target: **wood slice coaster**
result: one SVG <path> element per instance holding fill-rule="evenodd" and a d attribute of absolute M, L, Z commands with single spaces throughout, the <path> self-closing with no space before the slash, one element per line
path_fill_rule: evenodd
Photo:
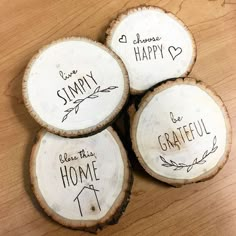
<path fill-rule="evenodd" d="M 154 177 L 169 184 L 176 186 L 208 179 L 212 177 L 222 168 L 226 161 L 230 150 L 231 140 L 231 128 L 227 111 L 221 99 L 208 87 L 204 83 L 188 78 L 167 82 L 156 88 L 153 92 L 149 92 L 142 100 L 139 108 L 134 118 L 131 130 L 132 142 L 133 148 L 141 164 L 148 173 Z"/>
<path fill-rule="evenodd" d="M 125 64 L 129 75 L 131 92 L 133 94 L 139 94 L 160 82 L 167 79 L 172 78 L 184 77 L 190 72 L 196 59 L 196 47 L 193 37 L 188 29 L 176 16 L 157 7 L 151 6 L 145 6 L 131 9 L 123 13 L 115 20 L 111 23 L 110 27 L 107 31 L 107 38 L 106 43 L 112 50 L 118 54 Z"/>
<path fill-rule="evenodd" d="M 30 165 L 30 172 L 33 189 L 35 196 L 46 213 L 56 221 L 65 226 L 88 231 L 95 232 L 107 224 L 115 224 L 124 211 L 128 203 L 132 184 L 132 177 L 125 150 L 115 131 L 110 127 L 105 130 L 90 137 L 70 139 L 55 135 L 44 130 L 40 131 L 38 135 L 38 139 L 32 151 Z"/>
<path fill-rule="evenodd" d="M 123 107 L 128 97 L 129 91 L 129 84 L 126 70 L 122 62 L 112 51 L 101 44 L 85 38 L 66 38 L 54 42 L 41 49 L 38 54 L 33 57 L 26 70 L 23 81 L 23 95 L 26 107 L 30 113 L 40 125 L 44 127 L 51 132 L 67 137 L 86 136 L 99 131 L 103 129 L 111 123 L 116 117 Z"/>

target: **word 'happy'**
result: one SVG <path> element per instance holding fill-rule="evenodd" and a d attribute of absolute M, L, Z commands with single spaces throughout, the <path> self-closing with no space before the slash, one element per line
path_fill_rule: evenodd
<path fill-rule="evenodd" d="M 162 38 L 158 36 L 153 37 L 141 38 L 140 34 L 138 33 L 137 32 L 136 37 L 133 41 L 134 47 L 133 47 L 135 59 L 137 61 L 143 61 L 158 60 L 162 59 L 163 61 L 164 57 L 168 57 L 174 61 L 182 52 L 182 48 L 177 46 L 177 47 L 170 45 L 169 47 L 167 46 L 163 47 L 163 43 L 156 44 L 162 39 Z M 141 44 L 145 44 L 148 43 L 148 45 L 141 46 Z M 123 36 L 127 37 L 124 35 L 123 35 Z"/>

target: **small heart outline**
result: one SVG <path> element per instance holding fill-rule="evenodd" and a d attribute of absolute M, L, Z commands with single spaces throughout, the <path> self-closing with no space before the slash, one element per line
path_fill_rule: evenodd
<path fill-rule="evenodd" d="M 174 61 L 176 57 L 180 55 L 182 52 L 183 51 L 181 47 L 177 47 L 175 48 L 174 46 L 170 46 L 168 49 L 169 52 L 173 60 Z M 180 50 L 177 54 L 176 51 L 177 51 Z M 174 52 L 171 51 L 173 48 Z"/>
<path fill-rule="evenodd" d="M 122 43 L 127 43 L 127 39 L 126 35 L 121 35 L 120 39 L 119 37 L 119 42 Z"/>

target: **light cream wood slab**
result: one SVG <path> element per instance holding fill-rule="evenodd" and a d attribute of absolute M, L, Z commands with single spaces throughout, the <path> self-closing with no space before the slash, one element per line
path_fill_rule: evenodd
<path fill-rule="evenodd" d="M 129 202 L 130 192 L 132 184 L 132 177 L 125 150 L 115 131 L 111 128 L 107 129 L 90 137 L 82 138 L 64 138 L 43 130 L 39 132 L 37 140 L 31 155 L 30 167 L 31 181 L 34 193 L 41 206 L 48 215 L 61 224 L 68 227 L 94 232 L 102 228 L 108 224 L 116 224 Z"/>
<path fill-rule="evenodd" d="M 127 99 L 129 91 L 129 87 L 126 69 L 120 59 L 110 50 L 101 44 L 85 38 L 66 38 L 55 41 L 41 49 L 31 60 L 25 72 L 23 83 L 23 95 L 26 107 L 35 120 L 42 126 L 53 133 L 68 137 L 85 136 L 95 133 L 103 129 L 111 123 L 116 117 L 123 107 Z"/>
<path fill-rule="evenodd" d="M 207 86 L 203 83 L 189 78 L 185 78 L 167 82 L 156 88 L 153 92 L 149 92 L 142 100 L 132 123 L 132 127 L 131 132 L 133 148 L 141 164 L 148 173 L 154 177 L 160 180 L 176 186 L 205 180 L 214 176 L 224 165 L 228 157 L 231 144 L 231 129 L 228 114 L 226 108 L 220 98 Z"/>
<path fill-rule="evenodd" d="M 153 6 L 143 6 L 131 9 L 119 15 L 118 18 L 113 21 L 107 31 L 107 36 L 106 43 L 112 50 L 118 54 L 125 64 L 128 71 L 130 82 L 131 94 L 138 94 L 142 93 L 161 81 L 168 79 L 186 76 L 191 70 L 196 58 L 196 46 L 192 34 L 182 21 L 172 14 L 160 8 Z"/>

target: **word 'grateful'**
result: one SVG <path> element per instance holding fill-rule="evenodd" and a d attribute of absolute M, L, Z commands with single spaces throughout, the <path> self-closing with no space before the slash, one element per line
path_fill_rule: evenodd
<path fill-rule="evenodd" d="M 192 141 L 197 137 L 202 137 L 206 135 L 209 135 L 210 133 L 207 129 L 207 128 L 203 119 L 201 119 L 196 121 L 188 123 L 188 124 L 177 128 L 177 129 L 171 132 L 162 134 L 158 136 L 158 141 L 161 148 L 164 151 L 177 148 L 180 150 L 182 145 L 187 142 L 191 142 Z"/>

